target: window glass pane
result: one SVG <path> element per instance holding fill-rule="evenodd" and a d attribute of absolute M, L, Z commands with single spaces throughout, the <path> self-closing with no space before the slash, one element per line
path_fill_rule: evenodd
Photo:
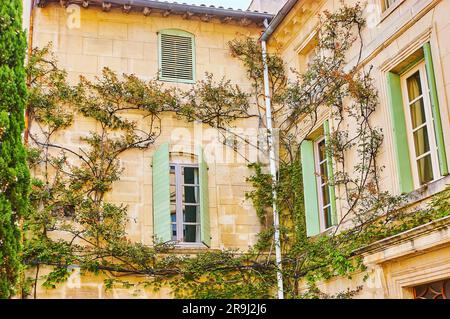
<path fill-rule="evenodd" d="M 176 186 L 174 185 L 170 185 L 170 201 L 172 202 L 176 202 Z"/>
<path fill-rule="evenodd" d="M 421 185 L 429 182 L 433 180 L 433 175 L 432 164 L 431 155 L 428 155 L 424 157 L 417 161 L 419 178 L 420 182 Z"/>
<path fill-rule="evenodd" d="M 325 146 L 325 142 L 324 140 L 322 141 L 318 144 L 319 150 L 319 162 L 323 161 L 326 157 L 325 150 L 326 152 Z"/>
<path fill-rule="evenodd" d="M 421 85 L 420 74 L 418 70 L 416 73 L 415 73 L 407 79 L 407 87 L 409 100 L 410 102 L 412 101 L 421 95 L 422 95 L 422 90 Z"/>
<path fill-rule="evenodd" d="M 184 242 L 197 242 L 198 226 L 196 225 L 184 225 L 184 230 L 183 228 L 184 236 Z"/>
<path fill-rule="evenodd" d="M 331 207 L 329 206 L 325 208 L 323 212 L 324 214 L 325 225 L 325 229 L 326 229 L 332 226 L 331 213 Z"/>
<path fill-rule="evenodd" d="M 177 229 L 176 224 L 172 224 L 172 240 L 176 241 L 177 239 Z"/>
<path fill-rule="evenodd" d="M 322 183 L 326 183 L 327 181 L 327 162 L 323 162 L 320 166 L 320 173 L 321 175 Z"/>
<path fill-rule="evenodd" d="M 386 9 L 392 6 L 397 0 L 385 0 L 385 3 Z"/>
<path fill-rule="evenodd" d="M 426 122 L 425 114 L 425 110 L 423 102 L 423 98 L 422 98 L 417 101 L 412 104 L 411 103 L 410 109 L 411 117 L 412 121 L 413 129 L 421 125 Z"/>
<path fill-rule="evenodd" d="M 429 141 L 428 136 L 427 127 L 424 127 L 420 129 L 413 133 L 414 137 L 414 142 L 415 146 L 416 154 L 417 157 L 428 152 L 430 149 Z"/>
<path fill-rule="evenodd" d="M 191 223 L 196 223 L 199 221 L 198 214 L 199 206 L 192 206 L 186 205 L 183 212 L 184 214 L 184 222 Z"/>
<path fill-rule="evenodd" d="M 176 173 L 175 166 L 170 166 L 170 185 L 175 185 L 176 183 Z"/>
<path fill-rule="evenodd" d="M 195 203 L 195 204 L 199 202 L 198 200 L 199 196 L 198 195 L 199 191 L 199 187 L 197 186 L 185 186 L 184 189 L 184 203 Z"/>
<path fill-rule="evenodd" d="M 329 189 L 328 185 L 324 185 L 322 188 L 323 205 L 324 206 L 328 205 L 330 202 Z"/>
<path fill-rule="evenodd" d="M 185 167 L 183 171 L 184 177 L 184 183 L 187 184 L 198 184 L 198 170 L 197 168 L 189 167 Z"/>
<path fill-rule="evenodd" d="M 172 218 L 172 222 L 175 222 L 176 220 L 176 203 L 174 202 L 173 204 L 172 202 L 170 206 Z"/>
<path fill-rule="evenodd" d="M 177 238 L 177 234 L 176 219 L 177 221 L 176 214 L 176 206 L 175 204 L 171 204 L 171 214 L 172 232 L 172 240 L 176 240 Z"/>

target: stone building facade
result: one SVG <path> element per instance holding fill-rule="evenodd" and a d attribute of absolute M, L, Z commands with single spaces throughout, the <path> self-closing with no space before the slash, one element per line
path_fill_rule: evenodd
<path fill-rule="evenodd" d="M 379 94 L 380 105 L 373 117 L 373 123 L 383 128 L 384 140 L 378 161 L 384 168 L 380 180 L 383 190 L 395 195 L 406 194 L 408 199 L 403 209 L 412 209 L 425 203 L 444 190 L 450 182 L 448 171 L 450 163 L 450 55 L 447 33 L 450 27 L 448 16 L 450 12 L 450 2 L 437 0 L 370 0 L 364 8 L 364 17 L 367 22 L 362 32 L 363 47 L 360 64 L 366 67 L 373 66 L 372 76 Z M 450 258 L 450 219 L 447 217 L 375 243 L 356 252 L 362 255 L 368 271 L 349 278 L 337 278 L 321 283 L 319 289 L 331 294 L 351 288 L 364 287 L 356 298 L 380 298 L 445 297 L 449 298 Z M 332 11 L 340 5 L 340 1 L 327 0 L 317 1 L 288 1 L 272 25 L 272 31 L 267 41 L 270 51 L 280 54 L 286 65 L 302 72 L 306 67 L 317 40 L 318 14 L 326 10 Z M 411 84 L 412 76 L 419 77 L 424 93 L 425 105 L 424 110 L 428 115 L 431 149 L 429 173 L 424 173 L 420 157 L 420 142 L 413 140 L 418 126 L 410 121 L 407 106 L 415 102 L 405 94 L 405 85 Z M 299 138 L 314 141 L 314 131 L 320 129 L 328 119 L 331 129 L 335 123 L 328 112 L 321 112 L 316 126 L 308 137 L 309 128 L 305 127 Z M 344 189 L 335 187 L 336 220 L 340 220 L 346 208 L 343 203 Z M 310 234 L 314 235 L 323 231 L 322 222 L 309 219 Z M 347 55 L 348 67 L 354 65 L 360 52 L 357 45 Z M 356 157 L 350 155 L 345 160 L 349 168 L 357 164 Z M 368 274 L 370 278 L 364 282 L 363 277 Z M 347 5 L 356 1 L 345 1 Z M 294 79 L 294 74 L 290 73 L 290 78 Z"/>
<path fill-rule="evenodd" d="M 202 80 L 206 71 L 219 80 L 224 77 L 246 90 L 251 90 L 242 65 L 228 54 L 227 42 L 237 37 L 250 36 L 259 38 L 264 29 L 263 20 L 272 21 L 273 31 L 268 40 L 269 51 L 279 53 L 287 66 L 303 71 L 316 41 L 318 20 L 317 14 L 326 9 L 332 11 L 340 5 L 340 0 L 288 0 L 283 7 L 276 1 L 253 1 L 250 9 L 280 13 L 275 19 L 269 14 L 222 9 L 182 5 L 160 8 L 151 8 L 144 5 L 128 9 L 121 0 L 108 1 L 114 5 L 105 7 L 102 1 L 88 1 L 88 8 L 83 7 L 83 1 L 62 1 L 67 6 L 61 6 L 59 1 L 24 1 L 28 6 L 39 4 L 31 9 L 30 39 L 33 46 L 43 47 L 51 41 L 61 67 L 67 70 L 70 80 L 75 84 L 81 74 L 91 79 L 101 74 L 102 68 L 107 67 L 120 73 L 133 73 L 144 79 L 153 79 L 160 72 L 159 34 L 176 30 L 195 38 L 195 81 L 171 81 L 167 84 L 180 88 L 189 88 L 192 82 Z M 385 167 L 380 184 L 391 194 L 407 194 L 409 199 L 405 209 L 422 205 L 444 190 L 450 182 L 448 171 L 450 164 L 450 47 L 446 32 L 450 31 L 450 2 L 446 0 L 369 0 L 364 12 L 368 23 L 362 32 L 363 38 L 362 64 L 374 66 L 373 78 L 379 91 L 380 105 L 373 119 L 384 131 L 385 139 L 378 161 Z M 368 271 L 346 278 L 334 278 L 320 284 L 319 289 L 331 294 L 363 286 L 356 298 L 410 298 L 425 295 L 435 297 L 432 288 L 450 293 L 450 218 L 444 218 L 375 243 L 357 252 L 363 256 Z M 194 124 L 186 123 L 172 116 L 162 118 L 162 134 L 155 145 L 144 151 L 131 151 L 120 158 L 125 172 L 108 197 L 111 201 L 128 205 L 130 217 L 128 233 L 131 240 L 152 245 L 154 233 L 153 171 L 152 162 L 156 151 L 168 143 L 171 159 L 180 163 L 196 164 L 182 154 L 195 154 L 199 130 L 203 138 L 211 139 L 211 134 Z M 244 195 L 251 188 L 244 180 L 250 173 L 245 161 L 229 154 L 232 159 L 207 159 L 210 230 L 210 249 L 234 248 L 244 250 L 255 243 L 260 226 L 255 210 Z M 434 93 L 423 97 L 431 109 L 426 111 L 435 149 L 430 153 L 431 169 L 427 177 L 417 169 L 413 137 L 398 136 L 398 108 L 403 108 L 406 97 L 402 95 L 402 84 L 417 73 L 424 89 Z M 105 298 L 138 297 L 147 298 L 170 297 L 170 292 L 163 288 L 159 294 L 143 290 L 133 296 L 133 291 L 116 289 L 106 292 L 103 288 L 102 278 L 74 273 L 68 282 L 53 290 L 38 287 L 37 298 Z M 80 117 L 76 119 L 76 125 L 59 138 L 58 142 L 70 146 L 77 146 L 84 132 L 91 130 L 94 124 Z M 251 132 L 259 126 L 254 119 L 240 121 L 238 127 Z M 343 204 L 339 200 L 342 190 L 336 189 L 336 219 L 342 218 Z M 437 119 L 430 106 L 437 102 L 439 106 L 440 130 L 435 130 Z M 179 250 L 193 252 L 208 249 L 203 245 L 188 245 Z M 317 129 L 328 119 L 330 127 L 334 124 L 328 113 L 322 112 Z M 406 114 L 401 117 L 405 129 L 413 130 Z M 349 66 L 356 61 L 356 49 L 348 55 Z M 431 70 L 435 79 L 429 83 Z"/>
<path fill-rule="evenodd" d="M 238 38 L 259 37 L 264 19 L 272 19 L 272 14 L 178 4 L 160 3 L 146 5 L 145 1 L 134 5 L 127 11 L 127 1 L 109 1 L 112 7 L 105 7 L 103 1 L 89 1 L 87 8 L 81 1 L 58 2 L 60 1 L 42 1 L 27 2 L 31 8 L 31 24 L 27 18 L 25 25 L 29 25 L 31 46 L 42 48 L 51 42 L 60 67 L 66 70 L 71 83 L 76 84 L 81 74 L 89 80 L 99 76 L 105 66 L 120 74 L 134 74 L 144 80 L 159 78 L 166 86 L 187 90 L 195 83 L 205 79 L 207 72 L 213 75 L 216 81 L 226 78 L 245 91 L 250 91 L 250 86 L 241 63 L 229 54 L 228 42 Z M 199 170 L 198 145 L 202 146 L 208 168 L 206 181 L 208 202 L 204 210 L 208 212 L 207 238 L 203 238 L 203 224 L 201 241 L 199 228 L 188 243 L 182 243 L 176 251 L 182 253 L 192 253 L 209 249 L 235 249 L 246 250 L 255 244 L 260 230 L 260 224 L 255 211 L 245 194 L 251 189 L 245 178 L 251 174 L 248 161 L 220 143 L 217 130 L 181 120 L 174 115 L 167 114 L 161 118 L 161 134 L 154 145 L 145 151 L 131 150 L 119 158 L 124 171 L 120 179 L 105 199 L 113 203 L 128 205 L 129 222 L 127 233 L 130 240 L 152 246 L 155 238 L 155 204 L 153 200 L 156 190 L 151 186 L 155 181 L 155 153 L 166 147 L 171 165 L 179 164 L 182 171 L 187 163 L 185 174 L 192 165 Z M 67 283 L 55 290 L 38 287 L 37 298 L 83 298 L 124 297 L 131 296 L 134 292 L 124 289 L 123 294 L 116 289 L 112 292 L 104 292 L 102 277 L 78 276 L 76 270 Z M 161 66 L 161 40 L 164 35 L 181 37 L 192 40 L 193 60 L 191 79 L 176 79 L 177 75 L 159 74 Z M 95 129 L 95 122 L 78 115 L 74 120 L 74 125 L 56 137 L 55 143 L 76 149 L 81 142 L 80 138 Z M 235 122 L 236 133 L 243 136 L 256 137 L 258 124 L 255 119 L 246 119 Z M 164 288 L 160 294 L 141 292 L 146 297 L 161 297 L 168 293 Z M 248 160 L 257 156 L 252 149 L 242 149 Z M 139 121 L 142 117 L 137 114 L 129 113 L 127 119 Z"/>

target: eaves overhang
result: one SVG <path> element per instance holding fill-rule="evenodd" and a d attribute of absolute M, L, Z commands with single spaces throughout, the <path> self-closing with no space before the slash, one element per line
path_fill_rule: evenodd
<path fill-rule="evenodd" d="M 208 22 L 215 18 L 220 20 L 223 23 L 229 23 L 238 24 L 243 26 L 247 26 L 253 23 L 261 27 L 265 20 L 271 21 L 275 15 L 265 12 L 247 10 L 238 10 L 230 8 L 225 8 L 221 6 L 193 5 L 182 3 L 162 1 L 140 0 L 35 0 L 35 4 L 40 7 L 44 7 L 50 3 L 58 3 L 65 7 L 74 4 L 78 5 L 84 8 L 95 7 L 100 8 L 106 12 L 113 10 L 120 10 L 124 13 L 139 12 L 147 16 L 153 14 L 160 14 L 166 17 L 173 15 L 179 15 L 186 19 L 199 18 L 201 21 Z"/>
<path fill-rule="evenodd" d="M 261 38 L 262 41 L 268 41 L 272 35 L 278 28 L 282 23 L 286 17 L 293 8 L 297 3 L 297 2 L 301 0 L 288 0 L 286 3 L 272 20 L 267 22 L 270 22 L 265 31 L 262 35 Z"/>

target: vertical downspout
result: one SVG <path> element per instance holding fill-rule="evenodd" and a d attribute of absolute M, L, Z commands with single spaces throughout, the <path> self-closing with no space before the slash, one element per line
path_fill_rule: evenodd
<path fill-rule="evenodd" d="M 274 139 L 272 121 L 271 100 L 269 80 L 269 73 L 267 59 L 267 47 L 266 40 L 262 39 L 261 43 L 262 47 L 262 54 L 264 69 L 264 79 L 265 101 L 267 129 L 269 134 L 268 140 L 270 171 L 272 176 L 272 180 L 274 187 L 277 183 L 277 175 L 275 154 L 274 145 Z M 276 257 L 277 273 L 278 295 L 278 299 L 284 299 L 283 279 L 282 270 L 282 263 L 279 220 L 279 214 L 277 206 L 277 195 L 276 188 L 273 187 L 272 195 L 273 201 L 274 236 Z M 266 28 L 268 27 L 268 23 L 266 19 L 264 23 Z"/>

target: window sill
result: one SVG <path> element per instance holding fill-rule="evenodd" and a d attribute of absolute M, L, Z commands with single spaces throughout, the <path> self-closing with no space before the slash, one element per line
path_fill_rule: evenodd
<path fill-rule="evenodd" d="M 448 175 L 424 185 L 417 189 L 407 194 L 406 195 L 406 204 L 401 209 L 405 208 L 409 206 L 413 205 L 418 202 L 423 201 L 445 190 L 446 186 L 450 184 L 450 175 Z"/>
<path fill-rule="evenodd" d="M 178 253 L 180 254 L 187 253 L 189 254 L 210 251 L 211 249 L 204 244 L 202 243 L 178 243 L 173 246 L 174 248 L 174 253 Z"/>
<path fill-rule="evenodd" d="M 158 77 L 158 80 L 164 82 L 174 83 L 187 84 L 194 84 L 197 82 L 194 80 L 188 80 L 176 79 L 170 78 Z"/>

